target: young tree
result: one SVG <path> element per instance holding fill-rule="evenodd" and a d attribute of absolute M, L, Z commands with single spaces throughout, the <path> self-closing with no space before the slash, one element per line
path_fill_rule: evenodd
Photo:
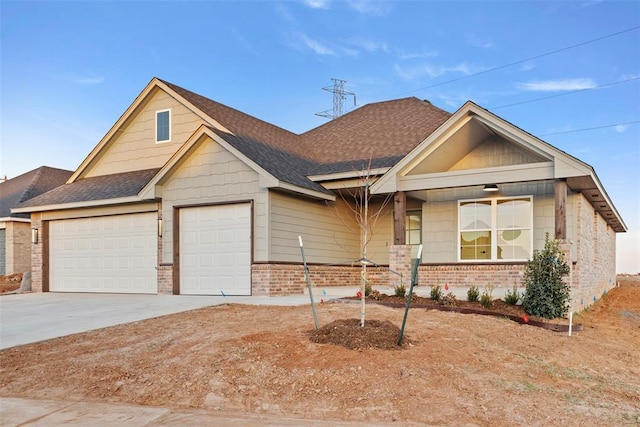
<path fill-rule="evenodd" d="M 570 287 L 563 282 L 563 277 L 570 273 L 570 268 L 565 260 L 564 253 L 560 251 L 557 240 L 550 240 L 548 232 L 545 237 L 545 245 L 542 251 L 535 250 L 532 259 L 528 261 L 525 267 L 524 281 L 526 289 L 523 299 L 523 307 L 528 314 L 550 319 L 564 316 L 569 311 Z"/>
<path fill-rule="evenodd" d="M 365 320 L 365 306 L 368 280 L 367 271 L 367 266 L 375 264 L 367 258 L 368 254 L 367 247 L 373 236 L 375 227 L 378 220 L 382 215 L 387 205 L 392 197 L 388 195 L 381 199 L 381 204 L 374 209 L 370 209 L 370 203 L 373 197 L 370 191 L 370 186 L 375 182 L 376 176 L 372 173 L 370 160 L 368 166 L 359 172 L 359 185 L 354 188 L 346 188 L 338 193 L 350 210 L 354 222 L 348 221 L 337 211 L 337 215 L 342 221 L 345 226 L 359 235 L 359 241 L 360 259 L 357 261 L 361 264 L 360 317 L 360 326 L 364 328 Z M 353 225 L 355 221 L 355 228 Z"/>

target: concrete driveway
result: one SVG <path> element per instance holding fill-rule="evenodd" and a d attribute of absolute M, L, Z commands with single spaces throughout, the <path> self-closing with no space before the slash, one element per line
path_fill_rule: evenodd
<path fill-rule="evenodd" d="M 103 294 L 53 293 L 47 292 L 10 295 L 0 296 L 0 350 L 16 346 L 73 334 L 199 308 L 229 303 L 264 305 L 301 305 L 309 303 L 309 297 L 304 295 L 281 297 L 246 297 L 149 295 L 127 294 Z"/>

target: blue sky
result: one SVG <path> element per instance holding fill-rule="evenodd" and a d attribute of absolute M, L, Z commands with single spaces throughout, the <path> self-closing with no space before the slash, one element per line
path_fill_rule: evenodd
<path fill-rule="evenodd" d="M 640 2 L 588 1 L 415 2 L 357 1 L 169 2 L 88 1 L 80 2 L 0 1 L 0 176 L 14 177 L 42 165 L 75 169 L 154 75 L 299 134 L 326 121 L 314 113 L 332 109 L 332 94 L 320 89 L 331 84 L 331 77 L 347 80 L 345 88 L 357 94 L 357 105 L 416 95 L 452 113 L 469 99 L 592 166 L 630 230 L 618 236 L 618 272 L 640 272 Z M 346 100 L 345 109 L 353 108 L 352 100 Z"/>

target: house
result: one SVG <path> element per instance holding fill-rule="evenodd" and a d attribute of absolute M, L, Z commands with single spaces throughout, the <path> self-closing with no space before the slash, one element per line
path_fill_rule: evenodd
<path fill-rule="evenodd" d="M 414 97 L 368 104 L 303 134 L 298 135 L 154 77 L 63 186 L 31 199 L 12 211 L 16 214 L 28 214 L 41 237 L 32 247 L 32 286 L 41 291 L 253 295 L 273 295 L 302 292 L 305 282 L 297 236 L 303 236 L 307 261 L 311 264 L 312 281 L 318 286 L 359 284 L 359 268 L 353 261 L 361 259 L 359 233 L 347 191 L 361 186 L 364 171 L 373 178 L 366 185 L 372 195 L 372 209 L 382 212 L 370 237 L 366 258 L 379 265 L 368 269 L 373 284 L 391 284 L 407 274 L 417 244 L 425 245 L 420 264 L 420 284 L 447 283 L 451 286 L 513 286 L 521 281 L 525 264 L 535 249 L 542 249 L 546 233 L 560 240 L 573 269 L 569 278 L 575 309 L 583 307 L 615 284 L 615 235 L 627 229 L 592 167 L 469 101 L 452 114 Z"/>
<path fill-rule="evenodd" d="M 30 215 L 26 213 L 11 213 L 11 208 L 65 183 L 73 172 L 44 166 L 35 169 L 0 183 L 0 275 L 8 275 L 25 272 L 31 270 L 31 232 Z"/>

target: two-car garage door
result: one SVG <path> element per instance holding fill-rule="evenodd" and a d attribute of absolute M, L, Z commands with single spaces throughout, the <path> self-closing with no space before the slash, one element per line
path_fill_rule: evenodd
<path fill-rule="evenodd" d="M 50 258 L 49 287 L 51 291 L 66 292 L 147 293 L 157 293 L 157 213 L 152 212 L 52 221 L 49 225 Z"/>

